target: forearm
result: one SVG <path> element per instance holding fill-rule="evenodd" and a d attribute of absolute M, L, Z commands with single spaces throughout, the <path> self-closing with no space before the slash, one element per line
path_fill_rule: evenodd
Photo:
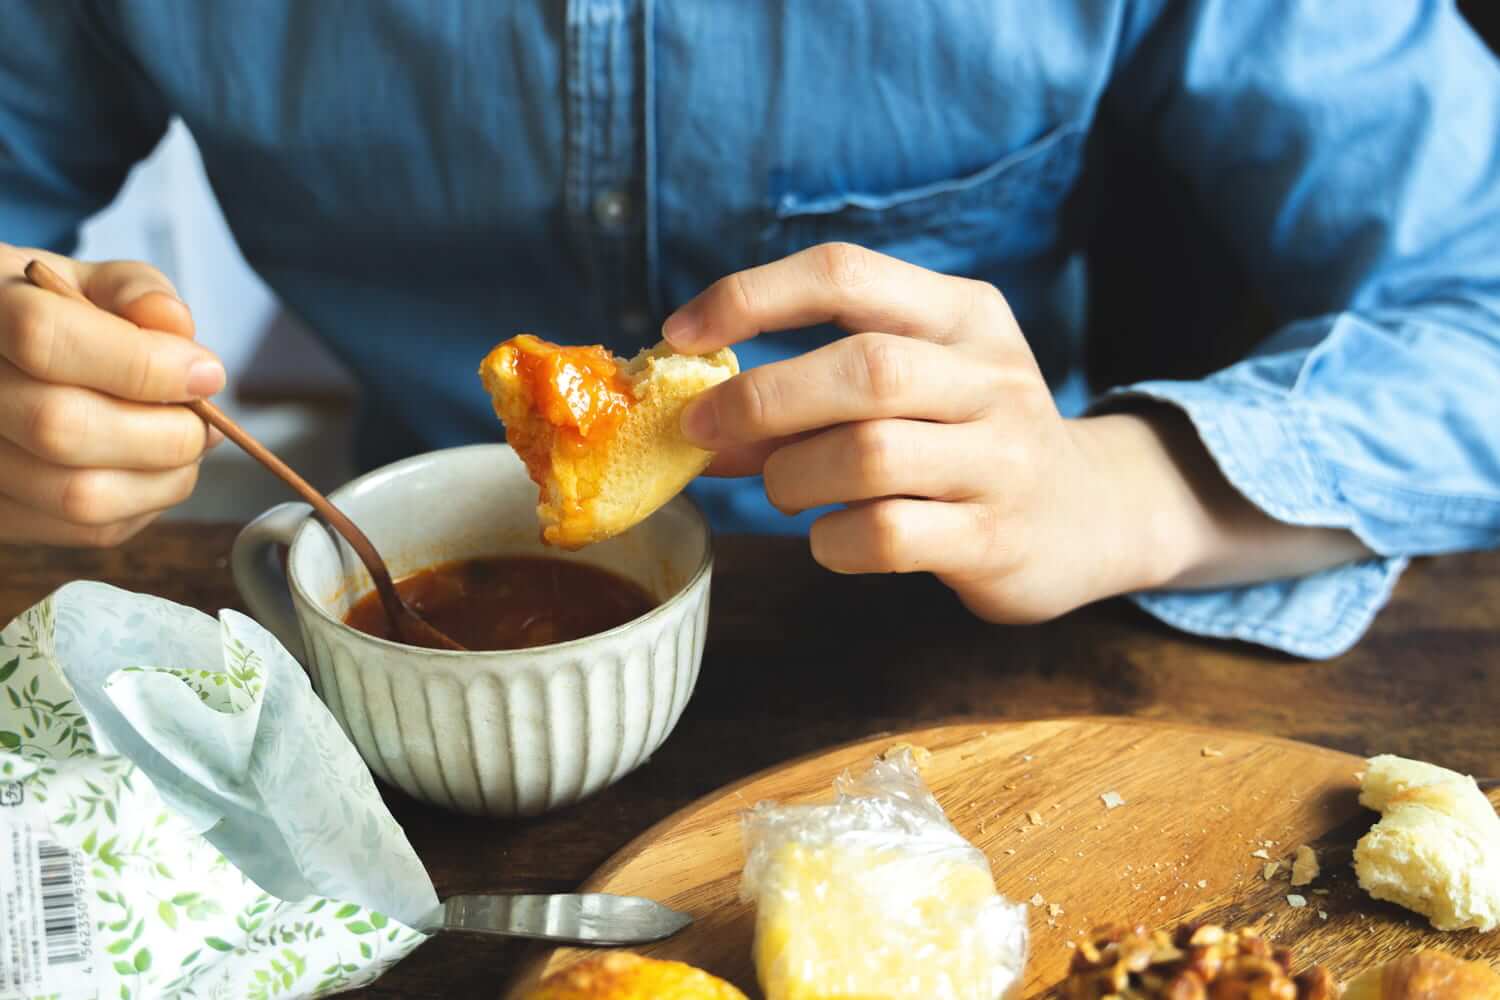
<path fill-rule="evenodd" d="M 1160 589 L 1197 589 L 1225 587 L 1305 575 L 1374 555 L 1354 535 L 1346 530 L 1285 524 L 1266 515 L 1237 492 L 1221 474 L 1186 417 L 1171 407 L 1158 406 L 1127 413 L 1113 413 L 1074 421 L 1075 432 L 1097 475 L 1100 521 L 1118 548 L 1117 568 L 1108 588 L 1115 593 Z"/>

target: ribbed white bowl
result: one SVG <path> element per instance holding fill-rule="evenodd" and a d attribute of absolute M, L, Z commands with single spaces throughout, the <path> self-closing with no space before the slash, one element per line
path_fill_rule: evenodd
<path fill-rule="evenodd" d="M 703 652 L 712 566 L 708 527 L 692 502 L 680 497 L 624 536 L 567 555 L 543 548 L 535 536 L 535 489 L 509 447 L 486 444 L 426 454 L 369 474 L 330 495 L 372 539 L 398 577 L 437 562 L 488 554 L 546 555 L 590 562 L 624 574 L 665 600 L 653 611 L 612 631 L 534 650 L 460 653 L 422 650 L 370 637 L 341 623 L 342 615 L 371 585 L 353 552 L 297 504 L 280 505 L 249 524 L 235 543 L 235 578 L 253 613 L 308 665 L 315 688 L 375 774 L 415 798 L 461 812 L 504 816 L 531 815 L 576 801 L 609 785 L 645 761 L 671 733 L 692 692 Z M 270 545 L 290 539 L 289 587 L 268 557 Z"/>

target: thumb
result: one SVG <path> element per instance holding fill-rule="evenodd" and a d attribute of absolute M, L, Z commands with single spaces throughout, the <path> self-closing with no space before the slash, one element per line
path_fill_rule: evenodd
<path fill-rule="evenodd" d="M 159 270 L 145 263 L 130 261 L 114 261 L 83 266 L 87 270 L 81 275 L 84 294 L 97 305 L 141 327 L 191 338 L 195 336 L 195 327 L 189 307 L 178 297 L 175 287 Z"/>

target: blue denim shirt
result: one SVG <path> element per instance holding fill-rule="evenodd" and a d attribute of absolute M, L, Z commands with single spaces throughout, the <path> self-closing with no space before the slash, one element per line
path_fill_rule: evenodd
<path fill-rule="evenodd" d="M 1066 413 L 1145 396 L 1182 408 L 1233 486 L 1278 520 L 1353 530 L 1380 558 L 1301 579 L 1207 592 L 1139 594 L 1141 606 L 1184 630 L 1256 641 L 1308 656 L 1335 655 L 1362 634 L 1411 556 L 1494 545 L 1500 531 L 1500 72 L 1449 2 L 1322 3 L 1311 0 L 874 0 L 848 4 L 714 0 L 130 0 L 12 0 L 0 21 L 0 239 L 68 251 L 82 219 L 105 204 L 177 114 L 193 131 L 228 220 L 248 261 L 361 378 L 369 393 L 359 457 L 368 466 L 414 451 L 499 436 L 474 369 L 489 346 L 518 330 L 629 351 L 656 339 L 666 314 L 720 275 L 829 239 L 854 241 L 935 269 L 991 280 L 1008 298 Z M 1150 318 L 1090 315 L 1089 276 L 1113 256 L 1085 254 L 1125 191 L 1110 180 L 1127 157 L 1146 162 L 1195 236 L 1187 262 L 1161 263 L 1170 308 Z M 1084 375 L 1089 351 L 1163 359 L 1199 357 L 1242 318 L 1203 292 L 1232 276 L 1266 308 L 1270 333 L 1213 372 L 1117 385 L 1106 398 Z M 804 531 L 809 516 L 785 520 L 765 503 L 758 481 L 702 481 L 692 488 L 720 529 Z M 762 336 L 738 349 L 746 366 L 784 358 L 834 336 L 820 329 Z M 1115 260 L 1156 254 L 1151 228 L 1113 235 Z"/>

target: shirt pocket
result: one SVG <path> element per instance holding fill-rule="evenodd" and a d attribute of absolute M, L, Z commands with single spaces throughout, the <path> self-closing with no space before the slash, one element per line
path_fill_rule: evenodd
<path fill-rule="evenodd" d="M 1081 172 L 1087 123 L 1078 121 L 1061 126 L 974 173 L 913 188 L 877 193 L 855 192 L 823 193 L 784 189 L 774 197 L 769 220 L 762 231 L 758 256 L 762 264 L 823 242 L 842 241 L 858 244 L 937 271 L 991 279 L 1060 253 L 1064 205 Z"/>

